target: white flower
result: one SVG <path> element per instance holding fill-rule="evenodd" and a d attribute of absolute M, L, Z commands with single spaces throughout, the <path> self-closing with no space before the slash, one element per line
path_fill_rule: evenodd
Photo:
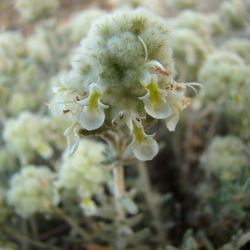
<path fill-rule="evenodd" d="M 167 93 L 167 92 L 168 91 L 159 89 L 156 83 L 152 82 L 146 86 L 146 88 L 148 92 L 145 96 L 139 98 L 144 102 L 146 112 L 153 117 L 157 119 L 163 119 L 168 117 L 172 112 L 171 106 L 169 104 L 166 99 Z"/>
<path fill-rule="evenodd" d="M 153 135 L 147 135 L 144 131 L 141 121 L 137 121 L 136 119 L 132 121 L 132 132 L 133 138 L 132 142 L 130 146 L 135 156 L 138 160 L 145 161 L 152 160 L 158 152 L 159 148 L 157 142 L 153 139 Z"/>
<path fill-rule="evenodd" d="M 73 124 L 65 130 L 64 135 L 66 136 L 68 151 L 69 155 L 73 155 L 77 149 L 79 145 L 80 141 L 80 137 L 78 133 L 79 127 L 78 125 L 74 124 Z"/>
<path fill-rule="evenodd" d="M 96 84 L 92 83 L 90 87 L 90 92 L 88 97 L 87 98 L 77 102 L 79 105 L 83 107 L 81 113 L 80 111 L 79 117 L 80 123 L 83 128 L 89 130 L 94 130 L 98 128 L 104 123 L 105 117 L 104 109 L 108 108 L 108 106 L 103 104 L 100 100 L 101 96 L 101 92 L 96 85 Z"/>

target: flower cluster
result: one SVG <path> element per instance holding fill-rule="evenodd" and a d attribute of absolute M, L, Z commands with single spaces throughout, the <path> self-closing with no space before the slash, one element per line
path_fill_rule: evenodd
<path fill-rule="evenodd" d="M 200 70 L 199 75 L 199 80 L 205 83 L 203 88 L 200 94 L 204 98 L 210 100 L 224 102 L 222 103 L 229 101 L 228 97 L 233 93 L 235 89 L 239 89 L 240 85 L 246 80 L 248 70 L 248 66 L 244 64 L 244 61 L 236 54 L 232 52 L 220 50 L 221 51 L 216 51 L 209 55 Z M 240 93 L 237 90 L 236 93 Z"/>
<path fill-rule="evenodd" d="M 250 47 L 250 40 L 245 38 L 246 39 L 242 38 L 241 39 L 237 38 L 233 38 L 235 39 L 231 39 L 226 42 L 223 47 L 224 48 L 237 54 L 242 58 L 243 58 L 246 64 L 250 64 L 250 53 L 249 55 Z"/>
<path fill-rule="evenodd" d="M 36 27 L 33 34 L 28 38 L 27 44 L 29 55 L 38 66 L 40 66 L 40 70 L 45 71 L 46 77 L 47 81 L 48 76 L 52 77 L 61 70 L 62 70 L 68 66 L 67 61 L 69 56 L 72 51 L 72 44 L 71 38 L 70 31 L 66 26 L 60 25 L 53 19 L 49 19 L 49 20 L 39 23 Z M 56 60 L 56 58 L 60 58 L 63 60 Z"/>
<path fill-rule="evenodd" d="M 38 70 L 35 64 L 31 63 L 32 59 L 30 57 L 28 47 L 25 42 L 25 38 L 18 32 L 1 32 L 0 37 L 0 101 L 3 112 L 9 115 L 16 115 L 22 111 L 25 110 L 35 111 L 38 107 L 45 94 L 44 85 L 41 79 L 41 70 Z"/>
<path fill-rule="evenodd" d="M 14 207 L 17 213 L 23 217 L 27 217 L 37 212 L 49 213 L 52 207 L 52 184 L 54 175 L 47 166 L 25 166 L 18 172 L 13 175 L 10 182 L 10 187 L 8 191 L 7 196 L 8 203 Z"/>
<path fill-rule="evenodd" d="M 105 160 L 104 155 L 105 146 L 103 143 L 92 140 L 87 139 L 83 139 L 79 144 L 78 150 L 73 157 L 68 157 L 67 151 L 64 153 L 58 169 L 58 174 L 55 182 L 55 186 L 59 193 L 59 198 L 62 189 L 70 192 L 76 193 L 81 200 L 81 207 L 84 209 L 85 213 L 90 213 L 94 212 L 95 208 L 95 203 L 91 199 L 93 195 L 102 193 L 102 185 L 110 179 L 109 174 L 109 167 L 104 165 L 101 163 Z"/>
<path fill-rule="evenodd" d="M 155 1 L 147 0 L 117 0 L 117 7 L 124 8 L 131 8 L 136 9 L 134 8 L 142 7 L 155 13 L 160 14 L 164 14 L 165 8 L 163 2 L 160 0 L 153 0 Z"/>
<path fill-rule="evenodd" d="M 212 26 L 210 19 L 207 15 L 190 10 L 186 10 L 182 12 L 176 17 L 171 19 L 171 25 L 173 28 L 173 30 L 181 28 L 190 29 L 204 39 L 205 42 L 210 41 L 211 35 L 213 33 Z"/>
<path fill-rule="evenodd" d="M 223 2 L 219 10 L 219 16 L 224 25 L 227 29 L 234 29 L 241 28 L 246 25 L 246 20 L 247 14 L 246 7 L 244 3 L 244 1 L 232 0 L 228 1 Z"/>
<path fill-rule="evenodd" d="M 31 162 L 35 156 L 39 155 L 44 158 L 47 159 L 51 157 L 53 153 L 53 148 L 50 141 L 54 139 L 48 131 L 50 131 L 50 120 L 48 117 L 44 117 L 34 114 L 26 112 L 22 112 L 16 119 L 10 119 L 6 122 L 5 127 L 3 134 L 4 139 L 10 151 L 17 155 L 23 165 Z"/>
<path fill-rule="evenodd" d="M 3 75 L 16 72 L 19 69 L 20 65 L 20 59 L 26 58 L 27 54 L 27 50 L 24 37 L 18 32 L 10 31 L 7 32 L 1 32 L 0 35 L 0 67 L 1 79 Z"/>
<path fill-rule="evenodd" d="M 79 137 L 79 131 L 90 131 L 90 133 L 97 134 L 111 128 L 116 130 L 127 127 L 132 139 L 130 146 L 136 158 L 140 160 L 150 160 L 158 153 L 158 146 L 152 135 L 147 135 L 145 131 L 152 120 L 163 119 L 170 131 L 174 131 L 179 118 L 179 113 L 190 103 L 190 99 L 185 96 L 185 91 L 188 85 L 193 89 L 196 83 L 185 84 L 174 81 L 174 72 L 172 55 L 168 40 L 169 36 L 169 31 L 164 20 L 142 9 L 132 11 L 119 11 L 111 15 L 106 15 L 100 18 L 93 24 L 87 37 L 83 40 L 72 61 L 72 71 L 63 79 L 61 84 L 54 87 L 54 91 L 57 95 L 57 102 L 51 106 L 59 106 L 62 113 L 69 115 L 74 122 L 65 132 L 68 140 L 71 153 L 75 151 L 75 142 Z"/>
<path fill-rule="evenodd" d="M 102 10 L 98 9 L 90 9 L 88 10 L 76 13 L 72 16 L 68 24 L 67 29 L 69 30 L 71 39 L 75 44 L 79 43 L 87 34 L 90 28 L 92 22 L 99 17 L 105 13 Z"/>
<path fill-rule="evenodd" d="M 33 21 L 38 19 L 43 18 L 54 13 L 57 9 L 59 6 L 59 1 L 57 0 L 45 0 L 41 1 L 37 0 L 16 0 L 15 5 L 15 6 L 17 10 L 24 19 L 29 21 Z"/>
<path fill-rule="evenodd" d="M 217 136 L 212 140 L 207 149 L 204 153 L 201 159 L 202 165 L 207 168 L 207 171 L 214 174 L 218 177 L 223 180 L 234 180 L 242 167 L 247 167 L 249 164 L 249 160 L 247 156 L 246 149 L 245 145 L 243 143 L 238 137 L 232 136 L 221 137 Z"/>
<path fill-rule="evenodd" d="M 172 40 L 173 56 L 175 60 L 178 75 L 180 79 L 186 79 L 192 81 L 197 80 L 197 74 L 199 70 L 207 55 L 211 50 L 210 46 L 206 43 L 202 37 L 190 29 L 184 28 L 180 28 L 173 31 L 172 36 Z"/>
<path fill-rule="evenodd" d="M 174 8 L 181 9 L 194 9 L 198 6 L 199 2 L 198 0 L 169 0 L 171 1 L 165 0 L 166 3 L 170 3 Z"/>

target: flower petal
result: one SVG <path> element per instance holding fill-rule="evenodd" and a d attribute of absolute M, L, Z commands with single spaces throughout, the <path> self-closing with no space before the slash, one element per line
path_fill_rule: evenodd
<path fill-rule="evenodd" d="M 103 103 L 99 103 L 97 107 L 94 109 L 92 109 L 88 106 L 83 107 L 83 109 L 80 114 L 79 117 L 81 126 L 85 129 L 91 131 L 89 130 L 94 130 L 99 128 L 100 127 L 101 127 L 104 122 L 105 118 L 105 114 L 104 109 L 108 106 L 101 104 Z"/>
<path fill-rule="evenodd" d="M 85 99 L 77 102 L 79 105 L 83 106 L 82 110 L 79 115 L 79 120 L 82 127 L 87 130 L 94 130 L 100 127 L 101 127 L 104 122 L 105 118 L 105 114 L 104 109 L 108 108 L 109 107 L 105 105 L 100 102 L 101 92 L 101 91 L 96 84 L 92 84 L 91 83 L 89 96 Z"/>
<path fill-rule="evenodd" d="M 74 124 L 65 130 L 64 134 L 66 137 L 67 142 L 68 152 L 70 156 L 74 154 L 78 147 L 80 142 L 80 137 L 78 133 L 79 126 L 78 126 Z"/>
<path fill-rule="evenodd" d="M 53 151 L 52 147 L 47 143 L 41 142 L 39 144 L 38 142 L 35 146 L 34 144 L 34 149 L 35 147 L 37 151 L 43 158 L 48 159 L 53 155 Z"/>
<path fill-rule="evenodd" d="M 176 126 L 179 120 L 179 113 L 176 109 L 171 116 L 166 119 L 166 125 L 169 130 L 169 131 L 173 132 L 171 131 L 175 131 Z"/>
<path fill-rule="evenodd" d="M 159 148 L 159 147 L 156 141 L 154 140 L 152 135 L 147 135 L 144 131 L 142 124 L 139 122 L 134 121 L 132 122 L 133 126 L 133 131 L 132 129 L 133 136 L 133 140 L 130 146 L 134 154 L 137 159 L 143 161 L 152 160 L 158 152 Z"/>
<path fill-rule="evenodd" d="M 131 147 L 134 154 L 137 159 L 141 161 L 146 161 L 151 160 L 155 157 L 159 150 L 159 147 L 157 143 L 152 137 L 148 136 L 143 142 L 144 143 L 137 143 L 139 142 L 135 140 L 131 143 Z"/>
<path fill-rule="evenodd" d="M 167 92 L 158 88 L 157 84 L 152 82 L 146 86 L 148 93 L 144 96 L 140 98 L 144 103 L 146 112 L 151 116 L 157 119 L 164 119 L 171 115 L 172 111 L 171 107 L 167 101 L 165 97 L 167 96 Z"/>
<path fill-rule="evenodd" d="M 149 71 L 148 69 L 144 69 L 141 74 L 140 76 L 140 80 L 139 78 L 141 84 L 146 87 L 149 83 L 150 85 L 150 82 L 157 82 L 157 75 L 150 72 Z"/>

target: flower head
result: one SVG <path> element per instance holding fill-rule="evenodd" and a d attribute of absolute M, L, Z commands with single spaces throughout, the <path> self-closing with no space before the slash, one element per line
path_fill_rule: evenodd
<path fill-rule="evenodd" d="M 247 150 L 243 142 L 238 138 L 234 136 L 230 136 L 222 137 L 217 136 L 212 140 L 207 149 L 203 155 L 201 159 L 202 165 L 207 168 L 207 171 L 211 172 L 221 179 L 223 180 L 230 181 L 235 180 L 242 167 L 246 167 L 250 164 L 248 164 Z"/>
<path fill-rule="evenodd" d="M 148 121 L 161 119 L 173 121 L 182 109 L 186 106 L 184 92 L 187 86 L 193 87 L 195 84 L 178 83 L 174 81 L 174 69 L 171 49 L 168 42 L 169 32 L 165 21 L 151 13 L 142 9 L 138 9 L 134 11 L 120 11 L 99 18 L 92 26 L 86 38 L 82 40 L 81 44 L 72 61 L 72 71 L 64 79 L 61 85 L 57 86 L 55 90 L 59 100 L 55 105 L 59 105 L 61 113 L 67 113 L 85 134 L 97 134 L 110 129 L 117 130 L 126 128 L 131 139 L 130 146 L 136 157 L 141 160 L 150 160 L 158 153 L 158 146 L 152 135 L 147 135 L 145 131 L 148 127 Z M 172 125 L 170 130 L 174 130 L 176 124 Z"/>
<path fill-rule="evenodd" d="M 9 204 L 14 206 L 18 214 L 24 217 L 28 217 L 37 212 L 41 212 L 46 213 L 51 211 L 52 205 L 51 201 L 52 199 L 52 183 L 54 176 L 50 169 L 44 166 L 28 166 L 23 168 L 22 168 L 20 172 L 15 173 L 11 179 L 10 184 L 10 188 L 7 194 L 7 199 Z"/>

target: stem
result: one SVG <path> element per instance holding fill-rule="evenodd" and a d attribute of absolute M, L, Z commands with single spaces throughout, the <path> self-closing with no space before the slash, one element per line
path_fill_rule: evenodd
<path fill-rule="evenodd" d="M 36 239 L 38 235 L 38 230 L 35 216 L 32 216 L 29 221 L 30 223 L 30 227 L 32 232 L 33 238 L 35 238 Z"/>
<path fill-rule="evenodd" d="M 119 200 L 123 195 L 125 191 L 124 171 L 124 166 L 119 162 L 113 167 L 113 173 L 114 187 L 115 203 L 117 214 L 117 218 L 118 220 L 122 220 L 125 219 L 125 212 L 124 208 L 119 201 Z"/>
<path fill-rule="evenodd" d="M 55 209 L 55 210 L 57 214 L 69 224 L 73 230 L 83 237 L 84 239 L 88 239 L 88 234 L 84 231 L 82 229 L 73 218 L 67 215 L 62 209 L 58 208 Z"/>
<path fill-rule="evenodd" d="M 166 241 L 166 236 L 164 232 L 164 227 L 161 221 L 161 217 L 160 208 L 158 203 L 156 199 L 155 200 L 156 195 L 153 190 L 151 184 L 149 176 L 147 167 L 143 162 L 139 162 L 138 165 L 138 170 L 142 184 L 144 189 L 143 189 L 145 197 L 155 222 L 155 227 L 157 231 L 158 237 L 158 239 L 161 245 L 164 246 Z"/>
<path fill-rule="evenodd" d="M 34 240 L 27 237 L 17 232 L 15 232 L 11 229 L 7 228 L 3 229 L 12 237 L 18 241 L 22 243 L 26 243 L 24 244 L 29 245 L 42 249 L 53 250 L 60 250 L 61 248 L 55 246 L 51 246 L 47 244 L 40 241 Z M 27 247 L 26 249 L 28 249 Z"/>
<path fill-rule="evenodd" d="M 200 237 L 204 244 L 204 246 L 206 249 L 207 250 L 215 250 L 212 244 L 204 232 L 199 232 L 198 235 Z"/>

